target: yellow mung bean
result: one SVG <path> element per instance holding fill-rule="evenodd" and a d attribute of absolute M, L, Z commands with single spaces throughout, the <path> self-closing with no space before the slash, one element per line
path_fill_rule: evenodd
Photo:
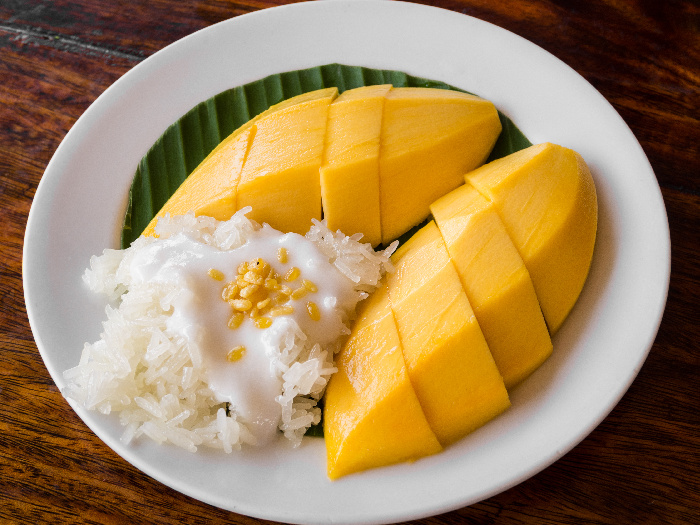
<path fill-rule="evenodd" d="M 238 264 L 236 278 L 225 285 L 222 291 L 222 298 L 230 304 L 233 311 L 227 325 L 233 329 L 239 327 L 246 317 L 250 317 L 256 327 L 263 329 L 272 325 L 271 317 L 294 314 L 294 307 L 286 303 L 291 299 L 299 300 L 309 293 L 315 293 L 319 290 L 315 283 L 307 279 L 301 279 L 301 286 L 294 289 L 281 281 L 293 282 L 301 277 L 301 270 L 297 267 L 290 268 L 283 277 L 264 259 L 259 258 Z M 310 301 L 305 304 L 308 315 L 314 320 L 320 320 L 321 312 L 316 304 Z M 278 248 L 278 261 L 284 263 L 288 262 L 288 251 L 284 248 Z M 224 273 L 211 268 L 209 275 L 218 280 L 224 280 Z"/>
<path fill-rule="evenodd" d="M 288 254 L 286 248 L 282 247 L 281 246 L 278 250 L 277 255 L 278 261 L 283 264 L 286 264 L 288 260 Z"/>
<path fill-rule="evenodd" d="M 224 288 L 222 292 L 222 298 L 224 301 L 228 301 L 232 299 L 237 295 L 239 290 L 237 285 L 231 280 Z"/>
<path fill-rule="evenodd" d="M 291 297 L 292 299 L 297 300 L 302 298 L 307 295 L 308 291 L 305 287 L 301 287 L 296 289 L 292 292 Z"/>
<path fill-rule="evenodd" d="M 264 282 L 264 278 L 256 272 L 250 270 L 244 275 L 243 279 L 249 283 L 259 285 L 263 283 Z"/>
<path fill-rule="evenodd" d="M 284 279 L 288 282 L 292 282 L 295 280 L 299 277 L 301 273 L 300 269 L 296 267 L 293 267 L 289 269 L 289 270 L 285 275 Z"/>
<path fill-rule="evenodd" d="M 292 306 L 288 305 L 283 305 L 285 306 L 278 306 L 271 308 L 269 314 L 272 316 L 289 315 L 293 313 L 294 312 L 294 308 Z"/>
<path fill-rule="evenodd" d="M 320 310 L 319 309 L 316 303 L 310 301 L 306 303 L 306 308 L 308 313 L 311 319 L 315 321 L 319 321 L 321 316 Z"/>
<path fill-rule="evenodd" d="M 219 270 L 212 268 L 211 267 L 208 271 L 208 275 L 212 278 L 218 281 L 223 281 L 224 277 L 225 277 L 223 273 Z"/>
<path fill-rule="evenodd" d="M 231 349 L 227 354 L 227 360 L 230 362 L 235 362 L 241 359 L 245 355 L 246 351 L 245 345 L 240 345 Z"/>
<path fill-rule="evenodd" d="M 240 296 L 243 298 L 248 298 L 259 289 L 259 285 L 251 284 L 240 290 Z"/>
<path fill-rule="evenodd" d="M 271 302 L 271 300 L 269 297 L 263 300 L 258 302 L 257 301 L 256 307 L 259 309 L 257 310 L 262 310 L 268 306 Z"/>
<path fill-rule="evenodd" d="M 313 282 L 306 279 L 302 279 L 302 284 L 309 292 L 314 293 L 318 291 L 317 287 Z"/>
<path fill-rule="evenodd" d="M 275 304 L 282 305 L 288 302 L 290 299 L 289 295 L 280 294 L 273 296 L 273 302 L 274 300 Z"/>
<path fill-rule="evenodd" d="M 252 308 L 252 304 L 250 300 L 246 299 L 234 299 L 231 303 L 232 306 L 235 310 L 240 311 L 246 311 L 251 309 Z"/>
<path fill-rule="evenodd" d="M 235 329 L 239 327 L 242 323 L 244 319 L 244 314 L 240 312 L 235 312 L 230 318 L 227 324 L 227 326 L 231 329 Z"/>
<path fill-rule="evenodd" d="M 269 318 L 262 316 L 258 317 L 254 317 L 253 321 L 256 327 L 262 329 L 267 328 L 272 325 L 272 320 Z"/>

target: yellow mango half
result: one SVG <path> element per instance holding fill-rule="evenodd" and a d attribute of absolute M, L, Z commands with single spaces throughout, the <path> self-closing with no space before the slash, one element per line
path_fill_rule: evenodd
<path fill-rule="evenodd" d="M 348 235 L 360 232 L 364 235 L 363 241 L 375 246 L 381 243 L 380 203 L 379 190 L 379 158 L 380 136 L 385 95 L 390 91 L 392 85 L 379 85 L 356 88 L 344 92 L 330 105 L 323 163 L 320 170 L 321 191 L 324 215 L 330 230 L 339 230 Z"/>
<path fill-rule="evenodd" d="M 337 372 L 332 376 L 325 394 L 324 417 L 324 433 L 327 452 L 328 476 L 333 479 L 355 472 L 414 459 L 439 452 L 441 447 L 435 435 L 430 428 L 408 377 L 394 320 L 389 304 L 385 283 L 361 305 L 361 309 L 348 340 L 336 358 Z"/>
<path fill-rule="evenodd" d="M 460 278 L 462 285 L 507 388 L 512 388 L 536 369 L 552 352 L 552 343 L 528 271 L 491 202 L 469 185 L 463 185 L 431 204 L 431 210 Z"/>
<path fill-rule="evenodd" d="M 389 294 L 409 376 L 430 426 L 443 446 L 450 444 L 489 421 L 510 406 L 508 393 L 460 282 L 437 226 L 431 221 L 400 248 L 392 258 L 397 270 L 388 276 Z"/>
<path fill-rule="evenodd" d="M 236 210 L 236 193 L 240 175 L 248 149 L 251 130 L 249 128 L 237 134 L 223 146 L 219 146 L 217 154 L 211 154 L 187 177 L 143 231 L 141 235 L 150 236 L 155 235 L 155 227 L 159 218 L 168 213 L 172 216 L 185 214 L 193 210 L 196 216 L 203 215 L 211 216 L 218 220 L 228 220 Z"/>
<path fill-rule="evenodd" d="M 266 222 L 278 230 L 303 234 L 309 229 L 312 217 L 321 220 L 321 197 L 319 173 L 323 152 L 329 104 L 337 95 L 336 87 L 316 92 L 316 98 L 285 107 L 259 119 L 255 124 L 255 133 L 240 178 L 237 194 L 237 210 L 251 205 L 252 211 L 248 217 L 259 222 Z"/>
<path fill-rule="evenodd" d="M 425 88 L 395 88 L 387 93 L 384 109 L 379 161 L 382 240 L 386 244 L 428 217 L 430 203 L 463 183 L 463 174 L 484 163 L 502 129 L 497 111 L 492 102 L 467 94 L 453 91 Z"/>
<path fill-rule="evenodd" d="M 587 276 L 591 263 L 597 228 L 597 196 L 592 176 L 582 157 L 571 149 L 545 142 L 492 162 L 466 175 L 467 181 L 493 202 L 529 272 L 544 316 L 551 334 L 557 331 L 577 300 Z"/>

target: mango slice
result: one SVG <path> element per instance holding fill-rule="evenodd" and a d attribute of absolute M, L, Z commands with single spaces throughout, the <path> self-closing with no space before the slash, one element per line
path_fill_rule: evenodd
<path fill-rule="evenodd" d="M 463 174 L 484 162 L 502 129 L 497 111 L 491 102 L 460 92 L 426 88 L 393 88 L 388 84 L 350 90 L 337 98 L 337 87 L 307 93 L 279 103 L 247 122 L 219 144 L 188 178 L 193 180 L 181 188 L 158 214 L 181 214 L 193 210 L 199 215 L 207 213 L 224 220 L 236 210 L 251 205 L 250 219 L 268 223 L 279 230 L 305 233 L 312 218 L 320 219 L 323 213 L 330 227 L 348 234 L 361 233 L 372 246 L 392 241 L 428 216 L 430 202 L 461 184 Z M 242 154 L 233 168 L 230 157 L 241 150 Z M 146 228 L 144 234 L 152 236 L 154 224 Z M 243 146 L 245 133 L 248 137 L 247 149 Z"/>
<path fill-rule="evenodd" d="M 337 95 L 337 90 L 333 87 L 320 97 L 284 108 L 258 120 L 255 124 L 255 135 L 241 173 L 237 196 L 237 209 L 252 206 L 252 211 L 248 217 L 259 222 L 266 222 L 278 230 L 303 234 L 308 230 L 312 218 L 321 219 L 321 196 L 319 174 L 323 151 L 329 105 Z"/>
<path fill-rule="evenodd" d="M 555 333 L 569 313 L 580 294 L 591 264 L 597 228 L 597 195 L 591 174 L 581 155 L 567 148 L 549 143 L 536 145 L 493 162 L 467 174 L 466 180 L 493 202 L 529 272 L 546 321 L 551 333 Z"/>
<path fill-rule="evenodd" d="M 428 217 L 430 203 L 463 183 L 464 174 L 482 164 L 488 156 L 502 130 L 497 111 L 492 103 L 478 97 L 459 92 L 426 88 L 395 88 L 387 93 L 384 109 L 379 162 L 382 239 L 385 245 Z"/>
<path fill-rule="evenodd" d="M 430 428 L 408 377 L 394 320 L 389 304 L 385 283 L 362 304 L 359 317 L 355 323 L 348 341 L 336 358 L 337 372 L 333 375 L 326 390 L 324 412 L 324 433 L 327 451 L 328 476 L 332 479 L 367 469 L 415 459 L 439 452 L 441 447 L 434 433 Z"/>
<path fill-rule="evenodd" d="M 242 169 L 254 131 L 253 125 L 259 120 L 271 114 L 297 104 L 332 95 L 338 91 L 335 87 L 327 89 L 305 93 L 276 104 L 252 118 L 225 138 L 196 168 L 170 198 L 153 219 L 142 233 L 142 235 L 149 236 L 155 235 L 155 227 L 158 219 L 168 213 L 172 216 L 185 214 L 193 210 L 196 216 L 203 215 L 211 216 L 219 220 L 228 220 L 237 209 L 237 189 Z"/>
<path fill-rule="evenodd" d="M 236 193 L 240 175 L 248 149 L 252 130 L 248 128 L 227 140 L 225 145 L 219 145 L 217 154 L 208 156 L 190 175 L 179 187 L 145 229 L 142 235 L 149 236 L 155 235 L 155 227 L 159 218 L 168 213 L 172 216 L 185 214 L 193 210 L 196 216 L 203 215 L 211 216 L 218 220 L 228 220 L 236 210 Z"/>
<path fill-rule="evenodd" d="M 444 240 L 451 259 L 455 265 L 465 292 L 507 388 L 510 389 L 534 371 L 551 354 L 552 344 L 529 273 L 491 202 L 469 185 L 463 185 L 433 203 L 430 208 Z"/>
<path fill-rule="evenodd" d="M 510 406 L 508 393 L 460 282 L 437 226 L 431 221 L 400 248 L 392 258 L 397 270 L 388 276 L 389 294 L 409 375 L 430 426 L 443 446 L 454 442 L 487 422 Z"/>
<path fill-rule="evenodd" d="M 380 203 L 379 190 L 379 153 L 384 99 L 392 85 L 377 85 L 357 88 L 343 92 L 331 105 L 329 112 L 324 158 L 320 171 L 321 188 L 324 216 L 330 229 L 339 230 L 348 235 L 363 233 L 363 241 L 375 246 L 381 243 Z"/>

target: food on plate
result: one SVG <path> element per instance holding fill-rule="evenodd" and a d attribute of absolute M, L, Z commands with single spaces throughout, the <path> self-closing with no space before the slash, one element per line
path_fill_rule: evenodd
<path fill-rule="evenodd" d="M 171 216 L 181 215 L 193 210 L 196 216 L 203 215 L 210 216 L 220 220 L 228 220 L 238 208 L 237 193 L 243 167 L 256 130 L 254 124 L 270 115 L 295 105 L 336 96 L 337 88 L 328 88 L 298 95 L 274 105 L 248 121 L 223 140 L 196 168 L 177 189 L 143 231 L 141 235 L 152 236 L 159 218 L 164 217 L 167 213 Z M 304 224 L 304 228 L 308 227 L 310 220 Z"/>
<path fill-rule="evenodd" d="M 220 148 L 216 155 L 211 155 L 203 162 L 197 168 L 180 186 L 144 231 L 142 235 L 153 236 L 158 219 L 168 214 L 172 216 L 183 215 L 193 210 L 196 215 L 209 216 L 219 220 L 227 220 L 236 212 L 236 189 L 251 136 L 251 129 L 247 128 L 229 139 L 225 147 Z"/>
<path fill-rule="evenodd" d="M 337 94 L 337 89 L 332 88 L 320 91 L 318 98 L 295 104 L 261 118 L 254 125 L 255 132 L 241 174 L 237 192 L 237 208 L 252 207 L 251 218 L 261 223 L 265 222 L 282 231 L 304 234 L 312 219 L 321 220 L 321 190 L 319 172 L 323 156 L 329 106 Z"/>
<path fill-rule="evenodd" d="M 432 200 L 463 183 L 463 174 L 485 161 L 501 130 L 498 112 L 491 102 L 466 93 L 432 88 L 396 88 L 387 85 L 363 87 L 346 91 L 337 99 L 337 88 L 329 88 L 305 94 L 273 107 L 233 133 L 203 161 L 193 173 L 157 214 L 161 217 L 191 209 L 198 215 L 208 213 L 224 221 L 237 209 L 252 206 L 251 218 L 261 223 L 265 222 L 282 231 L 303 233 L 312 219 L 327 218 L 330 229 L 340 229 L 348 234 L 362 233 L 372 245 L 387 244 L 427 218 Z M 144 231 L 144 235 L 154 235 L 155 218 Z"/>
<path fill-rule="evenodd" d="M 67 395 L 89 409 L 120 413 L 126 443 L 142 435 L 194 451 L 201 445 L 230 451 L 244 444 L 265 444 L 281 432 L 296 446 L 310 426 L 320 424 L 322 399 L 329 477 L 333 480 L 351 473 L 435 454 L 497 416 L 511 405 L 508 391 L 533 372 L 552 352 L 551 334 L 558 329 L 580 293 L 590 266 L 597 225 L 597 201 L 591 174 L 578 153 L 552 144 L 533 146 L 483 166 L 502 130 L 501 117 L 491 102 L 457 91 L 381 84 L 351 89 L 339 95 L 336 87 L 312 91 L 274 105 L 233 132 L 212 151 L 174 193 L 128 250 L 109 250 L 93 260 L 84 278 L 91 288 L 112 298 L 100 340 L 85 346 L 79 366 L 66 372 Z M 396 251 L 396 239 L 433 213 L 433 217 Z M 390 244 L 388 249 L 376 253 L 371 246 Z"/>
<path fill-rule="evenodd" d="M 551 354 L 552 344 L 529 273 L 495 209 L 492 203 L 469 184 L 465 184 L 437 200 L 430 207 L 450 256 L 456 268 L 469 301 L 507 388 L 511 388 L 521 381 L 537 368 Z"/>
<path fill-rule="evenodd" d="M 595 188 L 588 169 L 579 154 L 559 146 L 546 144 L 532 147 L 486 165 L 466 175 L 466 184 L 437 199 L 430 206 L 434 219 L 415 234 L 391 256 L 396 271 L 387 275 L 387 292 L 396 327 L 389 323 L 385 310 L 366 309 L 362 326 L 381 326 L 385 338 L 396 330 L 399 337 L 391 340 L 401 349 L 410 381 L 430 428 L 445 447 L 503 412 L 510 404 L 507 392 L 535 370 L 551 354 L 552 344 L 545 320 L 551 332 L 558 328 L 578 296 L 589 269 L 596 232 L 597 212 Z M 377 345 L 353 342 L 343 347 L 337 362 L 338 372 L 330 379 L 329 390 L 335 394 L 326 399 L 324 428 L 328 436 L 342 434 L 359 392 L 364 370 L 355 364 L 376 359 Z M 380 445 L 366 431 L 363 444 L 355 443 L 346 451 L 336 445 L 329 457 L 329 475 L 333 478 L 343 474 L 335 465 L 353 461 L 361 449 L 364 465 L 379 466 L 399 461 L 385 452 L 392 436 L 383 435 Z M 560 287 L 548 280 L 540 289 L 529 272 L 539 272 L 539 278 L 559 279 Z M 412 438 L 404 428 L 392 438 L 401 445 Z"/>
<path fill-rule="evenodd" d="M 379 158 L 383 111 L 386 95 L 392 89 L 391 85 L 375 85 L 345 91 L 330 106 L 323 164 L 320 173 L 324 217 L 330 229 L 334 230 L 363 232 L 365 241 L 375 246 L 381 244 Z"/>
<path fill-rule="evenodd" d="M 579 296 L 589 271 L 596 237 L 598 208 L 595 186 L 589 169 L 581 156 L 573 150 L 555 144 L 545 143 L 530 147 L 488 164 L 466 175 L 466 180 L 494 204 L 530 275 L 546 321 L 551 334 L 558 330 Z"/>
<path fill-rule="evenodd" d="M 472 95 L 453 91 L 424 88 L 395 88 L 387 94 L 384 108 L 379 163 L 382 240 L 385 244 L 396 238 L 428 216 L 431 202 L 463 183 L 463 175 L 484 163 L 492 149 L 502 129 L 496 108 L 491 102 Z"/>
<path fill-rule="evenodd" d="M 443 445 L 448 445 L 487 422 L 511 405 L 503 382 L 436 225 L 432 220 L 400 247 L 391 258 L 396 270 L 387 276 L 389 296 L 397 326 L 409 376 L 431 427 Z"/>
<path fill-rule="evenodd" d="M 127 250 L 107 250 L 99 257 L 94 257 L 84 279 L 93 291 L 105 293 L 115 302 L 107 307 L 103 333 L 97 342 L 85 345 L 79 365 L 65 372 L 68 385 L 64 393 L 86 408 L 106 413 L 118 412 L 125 429 L 123 439 L 127 442 L 142 435 L 194 451 L 201 445 L 230 451 L 244 443 L 265 444 L 280 431 L 296 445 L 310 426 L 319 423 L 321 412 L 317 404 L 334 369 L 333 356 L 360 300 L 374 289 L 389 264 L 390 251 L 375 253 L 369 245 L 327 229 L 323 223 L 315 222 L 305 236 L 280 232 L 247 219 L 245 208 L 225 222 L 192 214 L 162 219 L 155 230 L 159 238 L 141 236 Z"/>
<path fill-rule="evenodd" d="M 386 285 L 384 280 L 375 293 L 363 302 L 349 338 L 336 358 L 338 370 L 329 384 L 325 396 L 324 431 L 327 453 L 328 476 L 332 479 L 367 469 L 414 459 L 439 452 L 442 448 L 426 419 L 407 372 L 396 326 L 390 306 Z"/>

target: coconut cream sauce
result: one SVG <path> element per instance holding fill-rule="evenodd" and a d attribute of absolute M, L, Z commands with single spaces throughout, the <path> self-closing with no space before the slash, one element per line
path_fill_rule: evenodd
<path fill-rule="evenodd" d="M 158 282 L 175 284 L 182 289 L 173 301 L 173 312 L 166 327 L 174 335 L 179 335 L 198 348 L 210 387 L 219 401 L 230 403 L 257 439 L 258 445 L 273 439 L 281 417 L 281 406 L 274 400 L 282 391 L 282 380 L 273 372 L 272 359 L 278 352 L 285 335 L 294 321 L 312 342 L 323 345 L 332 342 L 344 332 L 343 320 L 356 304 L 357 295 L 350 280 L 342 274 L 312 242 L 300 235 L 292 233 L 284 234 L 266 225 L 252 234 L 247 243 L 228 252 L 194 240 L 183 233 L 155 241 L 141 249 L 131 263 L 132 280 L 137 283 Z M 309 279 L 319 290 L 289 304 L 295 308 L 293 314 L 275 317 L 271 326 L 264 329 L 257 328 L 248 316 L 237 329 L 230 329 L 227 324 L 232 312 L 231 306 L 222 299 L 222 291 L 226 283 L 236 278 L 239 263 L 262 257 L 282 276 L 292 267 L 300 268 L 301 275 L 294 284 L 300 285 L 302 279 Z M 239 345 L 245 346 L 246 352 L 240 360 L 233 362 L 227 360 L 228 351 Z M 306 309 L 306 301 L 316 302 L 321 314 L 319 321 L 312 320 Z M 285 265 L 279 262 L 277 256 L 280 247 L 286 248 L 288 256 Z M 225 276 L 222 281 L 215 280 L 208 273 L 210 269 L 219 270 Z"/>

